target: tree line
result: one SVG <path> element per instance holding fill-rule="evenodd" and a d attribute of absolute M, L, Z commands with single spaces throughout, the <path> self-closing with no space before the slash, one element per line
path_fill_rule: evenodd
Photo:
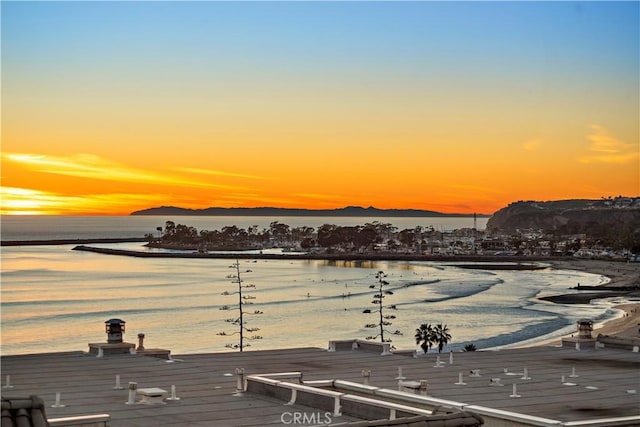
<path fill-rule="evenodd" d="M 157 227 L 162 234 L 158 239 L 148 234 L 151 246 L 169 246 L 208 250 L 237 250 L 260 249 L 270 247 L 279 247 L 301 249 L 322 248 L 329 252 L 334 250 L 354 252 L 373 249 L 377 245 L 384 244 L 387 249 L 393 250 L 404 246 L 419 250 L 426 245 L 426 239 L 434 238 L 441 234 L 432 227 L 417 227 L 400 231 L 391 224 L 376 221 L 362 225 L 348 226 L 325 224 L 316 229 L 308 226 L 293 227 L 277 221 L 271 222 L 268 228 L 259 229 L 256 225 L 244 229 L 233 225 L 224 227 L 219 230 L 198 230 L 194 227 L 167 221 L 164 228 Z"/>

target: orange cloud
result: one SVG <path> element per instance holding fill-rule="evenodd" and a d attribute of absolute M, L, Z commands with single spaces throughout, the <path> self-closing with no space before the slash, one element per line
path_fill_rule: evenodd
<path fill-rule="evenodd" d="M 581 163 L 601 163 L 624 164 L 637 160 L 640 156 L 639 152 L 640 148 L 636 145 L 621 141 L 612 136 L 607 129 L 602 126 L 593 124 L 589 126 L 592 131 L 587 135 L 587 139 L 591 142 L 588 149 L 590 154 L 580 158 Z"/>
<path fill-rule="evenodd" d="M 67 195 L 58 193 L 13 187 L 0 187 L 0 215 L 54 215 L 77 214 L 88 214 L 103 211 L 107 205 L 111 213 L 118 213 L 127 212 L 137 204 L 158 203 L 163 201 L 165 195 L 132 194 Z"/>
<path fill-rule="evenodd" d="M 239 178 L 258 179 L 270 179 L 265 177 L 253 175 L 242 174 L 222 171 L 205 169 L 193 168 L 175 168 L 176 171 L 195 174 L 210 175 L 216 176 L 231 177 Z"/>
<path fill-rule="evenodd" d="M 127 167 L 91 154 L 80 154 L 69 157 L 60 157 L 44 155 L 17 153 L 4 153 L 3 158 L 8 161 L 20 164 L 34 171 L 45 173 L 78 177 L 86 179 L 92 179 L 176 186 L 234 189 L 243 189 L 243 187 L 225 185 L 221 184 L 188 179 Z"/>

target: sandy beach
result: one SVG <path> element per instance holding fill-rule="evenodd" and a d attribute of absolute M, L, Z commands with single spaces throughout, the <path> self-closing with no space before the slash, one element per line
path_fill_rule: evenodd
<path fill-rule="evenodd" d="M 612 280 L 606 285 L 615 287 L 634 286 L 640 286 L 640 263 L 630 263 L 619 261 L 591 260 L 583 259 L 571 259 L 563 258 L 562 260 L 549 262 L 555 269 L 563 269 L 583 271 L 595 274 L 600 274 L 606 276 Z"/>
<path fill-rule="evenodd" d="M 554 268 L 582 271 L 605 276 L 609 278 L 610 282 L 604 285 L 608 289 L 616 287 L 625 288 L 640 286 L 640 263 L 632 263 L 576 259 L 550 262 Z M 610 335 L 616 335 L 628 337 L 640 337 L 640 290 L 619 292 L 612 290 L 605 291 L 606 297 L 614 297 L 619 296 L 635 302 L 618 305 L 614 307 L 621 311 L 620 316 L 601 324 L 594 325 L 593 337 L 599 334 Z M 601 292 L 587 292 L 562 296 L 565 303 L 584 303 L 588 303 L 588 299 L 596 296 L 603 297 Z M 560 340 L 554 340 L 553 344 L 559 344 Z"/>

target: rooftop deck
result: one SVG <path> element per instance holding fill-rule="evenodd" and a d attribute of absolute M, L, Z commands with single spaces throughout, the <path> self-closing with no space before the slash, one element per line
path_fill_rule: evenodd
<path fill-rule="evenodd" d="M 2 357 L 2 386 L 6 385 L 6 376 L 10 375 L 11 388 L 2 387 L 4 397 L 37 395 L 44 399 L 48 418 L 104 413 L 112 415 L 111 426 L 147 426 L 196 425 L 245 426 L 282 425 L 282 413 L 298 411 L 312 413 L 319 409 L 295 405 L 285 406 L 283 401 L 255 393 L 236 393 L 236 368 L 244 368 L 246 375 L 296 371 L 302 372 L 306 381 L 337 379 L 363 383 L 362 370 L 371 370 L 370 385 L 398 390 L 398 367 L 407 380 L 428 380 L 428 396 L 565 422 L 615 417 L 640 416 L 640 353 L 614 349 L 576 350 L 572 348 L 539 347 L 488 352 L 455 353 L 451 364 L 448 354 L 440 355 L 441 367 L 436 367 L 436 354 L 416 358 L 398 355 L 382 355 L 356 350 L 330 352 L 317 348 L 301 348 L 250 352 L 177 355 L 172 363 L 158 358 L 136 355 L 115 355 L 98 358 L 83 351 Z M 160 388 L 169 391 L 174 384 L 179 399 L 160 405 L 127 405 L 127 382 L 136 382 L 139 388 Z M 332 418 L 333 424 L 357 419 L 344 415 Z M 56 393 L 60 393 L 61 407 L 54 407 Z M 120 376 L 122 389 L 115 389 L 116 375 Z M 511 397 L 513 384 L 517 385 L 517 397 Z M 489 384 L 498 377 L 502 386 Z M 480 376 L 470 376 L 471 370 L 478 370 Z M 460 372 L 466 385 L 458 384 Z M 530 379 L 524 379 L 524 367 Z"/>

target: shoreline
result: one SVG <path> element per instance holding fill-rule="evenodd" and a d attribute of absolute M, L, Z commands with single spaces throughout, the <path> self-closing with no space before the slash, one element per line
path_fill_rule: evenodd
<path fill-rule="evenodd" d="M 538 299 L 558 304 L 589 304 L 592 299 L 617 298 L 628 299 L 628 302 L 614 305 L 610 308 L 617 311 L 616 315 L 601 322 L 595 323 L 592 334 L 594 338 L 600 335 L 614 335 L 624 337 L 640 338 L 640 291 L 636 290 L 628 291 L 632 286 L 637 288 L 640 283 L 640 265 L 636 263 L 617 263 L 609 261 L 593 260 L 564 260 L 550 262 L 552 269 L 562 270 L 582 271 L 588 273 L 602 275 L 610 280 L 600 286 L 605 287 L 607 291 L 591 292 L 585 292 L 544 297 Z M 560 346 L 562 338 L 569 337 L 573 334 L 569 334 L 520 347 Z M 615 288 L 622 288 L 619 292 L 614 291 Z M 589 290 L 598 289 L 598 285 Z"/>
<path fill-rule="evenodd" d="M 638 303 L 625 303 L 610 307 L 617 312 L 615 316 L 595 324 L 591 335 L 596 338 L 600 335 L 618 336 L 628 338 L 640 338 L 640 302 Z M 515 344 L 508 348 L 552 347 L 558 347 L 562 346 L 562 339 L 571 337 L 575 332 L 531 343 L 520 345 Z"/>
<path fill-rule="evenodd" d="M 579 288 L 581 284 L 577 283 L 569 288 L 579 291 L 574 293 L 564 294 L 538 298 L 542 300 L 560 304 L 589 304 L 592 299 L 614 298 L 618 297 L 625 298 L 640 298 L 640 263 L 632 263 L 597 260 L 563 259 L 564 260 L 548 261 L 551 267 L 557 270 L 565 270 L 578 271 L 600 275 L 608 279 L 608 281 L 596 286 Z"/>

